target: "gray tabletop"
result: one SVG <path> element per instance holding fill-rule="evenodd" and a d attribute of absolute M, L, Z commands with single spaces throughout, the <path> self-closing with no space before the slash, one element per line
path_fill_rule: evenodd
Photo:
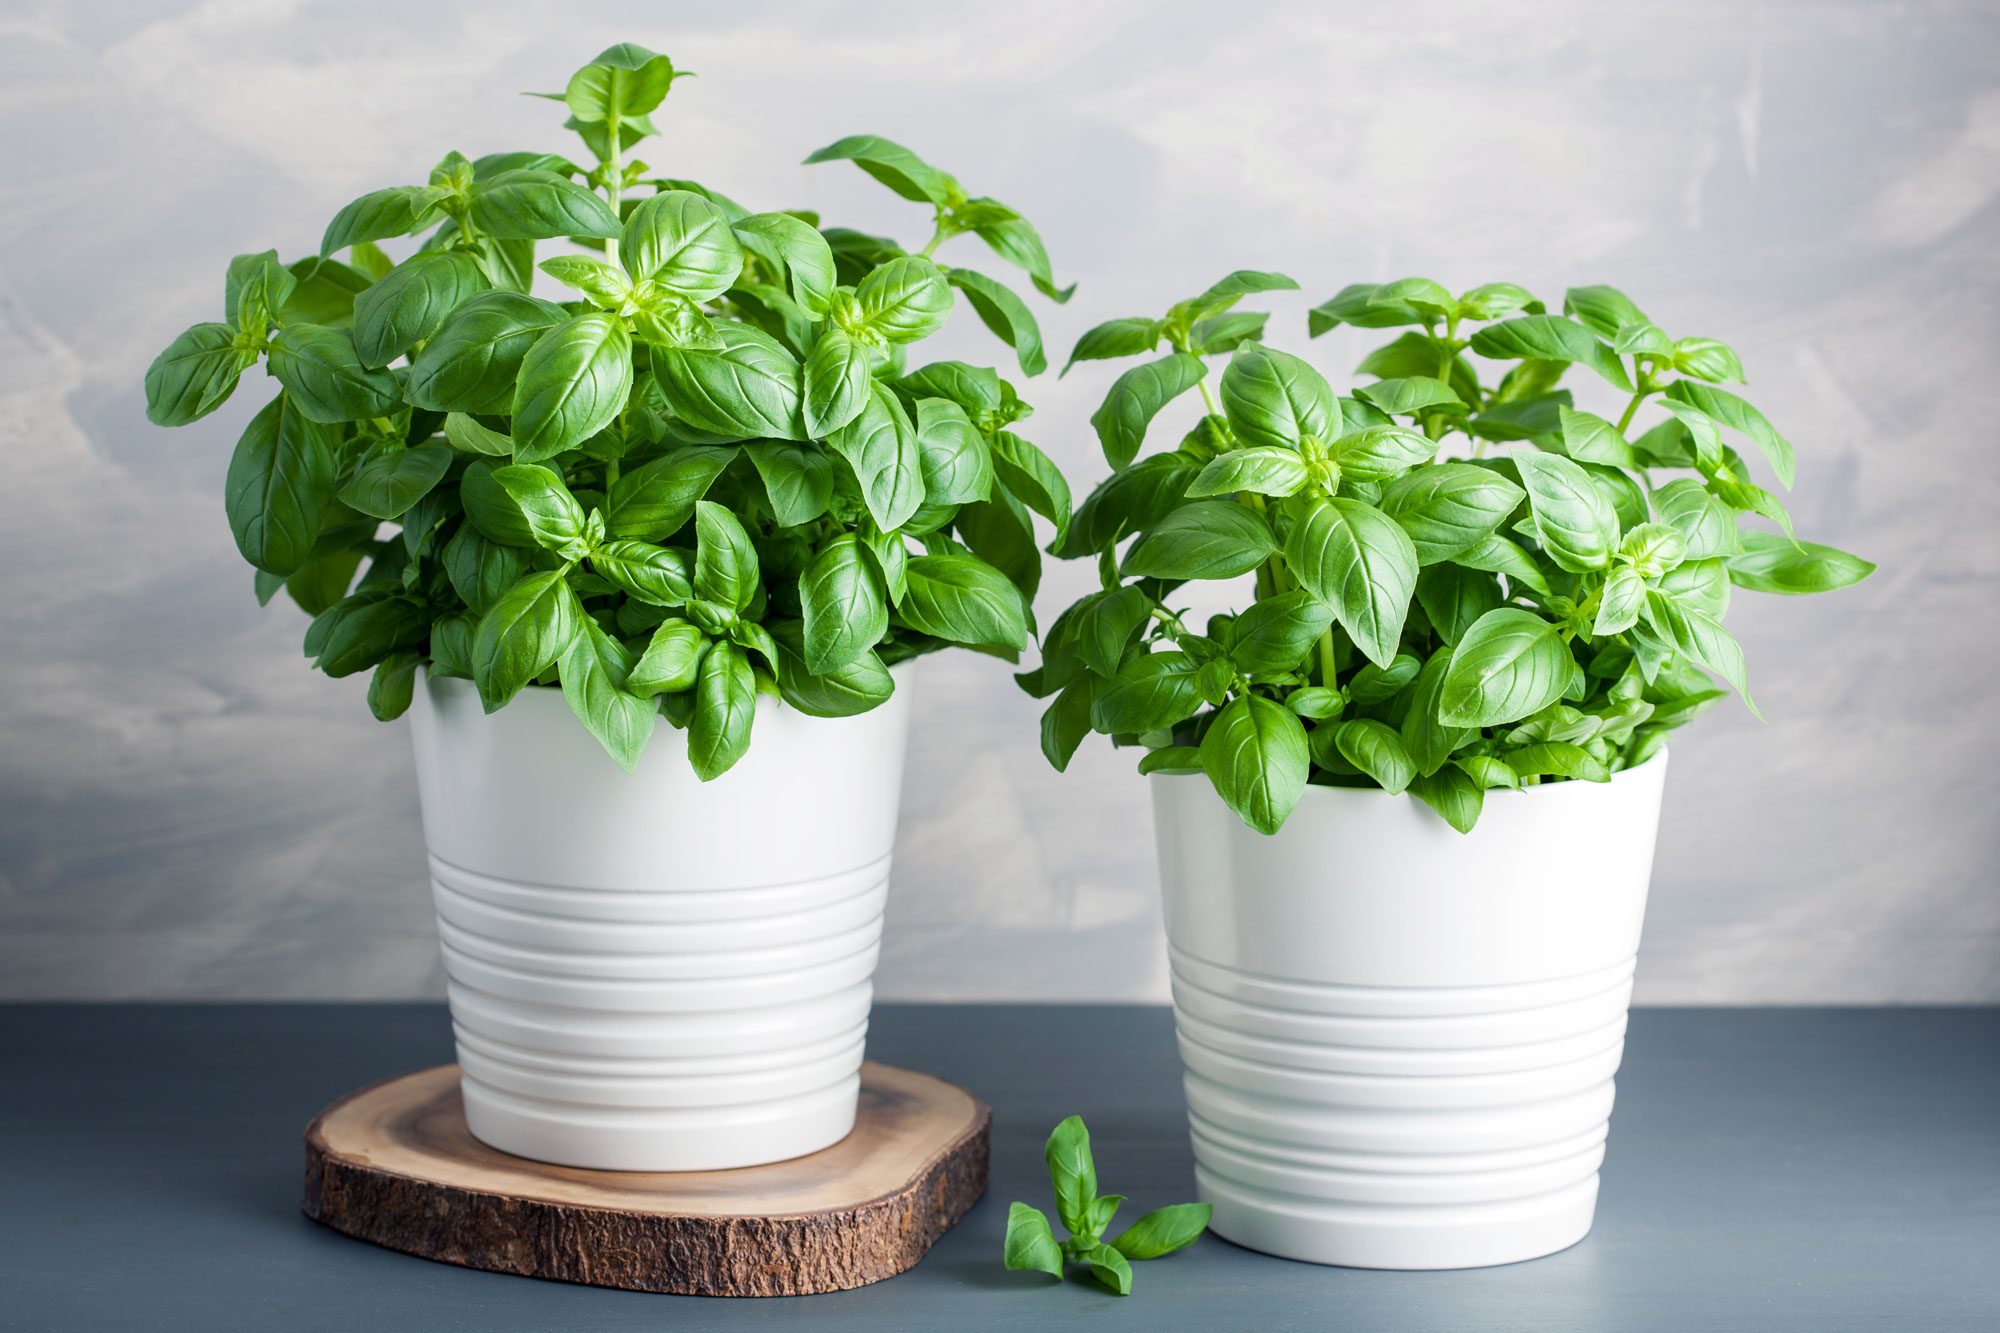
<path fill-rule="evenodd" d="M 909 1274 L 851 1293 L 765 1301 L 669 1297 L 571 1286 L 459 1269 L 376 1248 L 317 1227 L 298 1214 L 302 1126 L 324 1103 L 358 1084 L 451 1058 L 442 1008 L 403 1006 L 97 1007 L 0 1006 L 0 1328 L 25 1330 L 528 1329 L 1368 1329 L 1697 1330 L 2000 1328 L 2000 1010 L 1641 1010 L 1634 1015 L 1595 1231 L 1583 1244 L 1549 1259 L 1490 1270 L 1414 1275 L 1329 1269 L 1271 1259 L 1215 1239 L 1138 1269 L 1132 1298 L 1000 1268 L 1005 1206 L 1016 1197 L 1048 1207 L 1039 1144 L 1057 1118 L 1078 1111 L 1091 1123 L 1103 1183 L 1143 1208 L 1193 1197 L 1169 1013 L 1140 1007 L 884 1006 L 876 1012 L 870 1055 L 959 1081 L 993 1105 L 994 1172 L 987 1198 Z"/>

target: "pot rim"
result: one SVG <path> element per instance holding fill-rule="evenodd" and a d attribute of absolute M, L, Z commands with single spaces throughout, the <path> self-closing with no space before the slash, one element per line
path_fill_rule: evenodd
<path fill-rule="evenodd" d="M 1531 794 L 1553 792 L 1568 788 L 1601 790 L 1627 784 L 1622 781 L 1630 775 L 1645 772 L 1667 763 L 1671 747 L 1665 746 L 1640 764 L 1613 772 L 1608 782 L 1598 783 L 1580 779 L 1566 779 L 1518 789 L 1496 788 L 1484 792 L 1485 799 L 1499 797 L 1525 797 Z M 1379 787 L 1339 787 L 1308 783 L 1299 802 L 1353 799 L 1363 800 L 1416 798 L 1408 792 L 1390 793 Z M 1198 780 L 1205 783 L 1209 780 L 1204 773 L 1172 772 L 1156 772 L 1145 775 L 1151 781 Z"/>

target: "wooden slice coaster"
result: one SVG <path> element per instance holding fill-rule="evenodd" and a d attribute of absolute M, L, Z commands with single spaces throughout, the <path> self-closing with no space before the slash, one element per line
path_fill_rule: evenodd
<path fill-rule="evenodd" d="M 306 1130 L 305 1215 L 340 1232 L 425 1258 L 481 1269 L 601 1286 L 685 1294 L 752 1296 L 805 1294 L 855 1288 L 911 1268 L 985 1191 L 989 1164 L 989 1108 L 964 1090 L 928 1075 L 870 1062 L 864 1064 L 856 1129 L 846 1140 L 820 1152 L 786 1162 L 726 1171 L 671 1173 L 602 1172 L 542 1164 L 504 1154 L 475 1140 L 466 1128 L 455 1065 L 440 1066 L 359 1089 L 326 1108 Z"/>

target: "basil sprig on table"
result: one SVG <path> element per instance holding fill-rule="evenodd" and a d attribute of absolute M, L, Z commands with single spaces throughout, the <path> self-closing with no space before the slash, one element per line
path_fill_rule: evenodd
<path fill-rule="evenodd" d="M 227 517 L 265 603 L 282 587 L 311 615 L 306 654 L 334 677 L 372 669 L 369 706 L 385 720 L 409 706 L 416 669 L 473 679 L 489 712 L 531 685 L 559 684 L 577 715 L 620 764 L 634 766 L 660 714 L 689 729 L 692 763 L 704 780 L 724 772 L 746 751 L 759 690 L 817 717 L 862 713 L 891 695 L 891 664 L 954 643 L 1012 659 L 1027 642 L 1040 564 L 1032 514 L 1066 532 L 1071 501 L 1061 473 L 1014 428 L 1031 410 L 995 370 L 949 360 L 911 367 L 912 348 L 945 324 L 960 294 L 1032 375 L 1045 366 L 1038 325 L 1022 299 L 998 279 L 933 258 L 952 237 L 971 235 L 1061 301 L 1041 238 L 1019 214 L 879 136 L 842 139 L 807 160 L 846 159 L 932 213 L 933 233 L 920 251 L 795 212 L 753 213 L 719 193 L 629 158 L 681 72 L 666 57 L 627 43 L 604 51 L 557 92 L 592 164 L 549 153 L 447 154 L 422 183 L 371 191 L 336 214 L 316 255 L 285 264 L 274 251 L 239 256 L 228 266 L 223 321 L 194 325 L 154 362 L 145 379 L 149 419 L 182 426 L 216 410 L 259 359 L 281 389 L 246 429 L 227 472 Z M 567 290 L 553 301 L 530 293 L 538 269 Z M 393 261 L 378 243 L 415 236 L 411 253 Z"/>
<path fill-rule="evenodd" d="M 1088 1132 L 1081 1117 L 1072 1115 L 1056 1125 L 1044 1149 L 1059 1218 L 1070 1236 L 1058 1243 L 1045 1213 L 1019 1200 L 1010 1204 L 1003 1259 L 1007 1269 L 1040 1271 L 1061 1278 L 1070 1263 L 1082 1265 L 1097 1282 L 1118 1295 L 1130 1295 L 1132 1284 L 1131 1262 L 1161 1257 L 1192 1245 L 1207 1227 L 1212 1209 L 1207 1203 L 1177 1204 L 1150 1211 L 1108 1240 L 1105 1236 L 1126 1196 L 1099 1194 Z"/>
<path fill-rule="evenodd" d="M 1747 440 L 1783 487 L 1793 483 L 1793 446 L 1754 406 L 1723 386 L 1744 379 L 1737 353 L 1713 338 L 1670 338 L 1621 292 L 1603 286 L 1570 289 L 1559 316 L 1515 284 L 1491 283 L 1456 296 L 1426 278 L 1346 288 L 1310 313 L 1313 336 L 1337 325 L 1406 329 L 1360 363 L 1370 381 L 1341 398 L 1306 361 L 1262 344 L 1266 316 L 1234 308 L 1244 295 L 1296 288 L 1280 274 L 1240 271 L 1156 318 L 1116 319 L 1085 332 L 1070 361 L 1147 356 L 1116 379 L 1092 422 L 1113 472 L 1078 509 L 1056 552 L 1098 559 L 1101 587 L 1066 610 L 1045 633 L 1042 665 L 1018 678 L 1032 695 L 1054 698 L 1042 719 L 1043 751 L 1059 770 L 1092 730 L 1147 747 L 1140 772 L 1201 772 L 1250 828 L 1275 833 L 1311 782 L 1415 794 L 1463 833 L 1476 825 L 1485 791 L 1564 779 L 1603 780 L 1656 754 L 1670 733 L 1734 689 L 1752 709 L 1742 651 L 1723 625 L 1733 586 L 1762 592 L 1817 593 L 1857 583 L 1875 567 L 1851 554 L 1796 539 L 1786 508 L 1729 440 Z M 1194 628 L 1174 603 L 1188 582 L 1255 576 L 1255 602 Z M 1198 388 L 1205 412 L 1174 449 L 1138 457 L 1153 422 L 1171 402 Z M 1613 397 L 1605 416 L 1581 408 L 1563 379 L 1576 366 Z M 1228 356 L 1213 385 L 1208 358 Z"/>

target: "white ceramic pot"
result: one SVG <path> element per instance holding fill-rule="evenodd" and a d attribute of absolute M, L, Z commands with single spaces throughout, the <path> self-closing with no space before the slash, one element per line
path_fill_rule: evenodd
<path fill-rule="evenodd" d="M 468 1125 L 475 1137 L 512 1155 L 591 1169 L 670 1171 L 732 1168 L 794 1158 L 840 1141 L 853 1126 L 897 814 L 908 721 L 911 666 L 901 665 L 891 700 L 856 718 L 814 719 L 760 695 L 751 749 L 730 772 L 704 785 L 687 765 L 686 734 L 661 722 L 634 773 L 623 773 L 577 721 L 559 690 L 531 687 L 494 715 L 485 714 L 468 680 L 421 681 L 411 715 L 422 809 Z"/>
<path fill-rule="evenodd" d="M 1438 1269 L 1502 1264 L 1550 1254 L 1582 1239 L 1592 1222 L 1628 1008 L 1667 763 L 1664 754 L 1603 784 L 1560 782 L 1519 792 L 1489 791 L 1475 832 L 1461 836 L 1418 801 L 1373 790 L 1310 787 L 1280 834 L 1267 838 L 1244 827 L 1199 775 L 1154 775 L 1152 781 L 1177 1025 L 1200 1197 L 1214 1205 L 1213 1231 L 1249 1248 L 1303 1261 L 1373 1268 Z"/>

